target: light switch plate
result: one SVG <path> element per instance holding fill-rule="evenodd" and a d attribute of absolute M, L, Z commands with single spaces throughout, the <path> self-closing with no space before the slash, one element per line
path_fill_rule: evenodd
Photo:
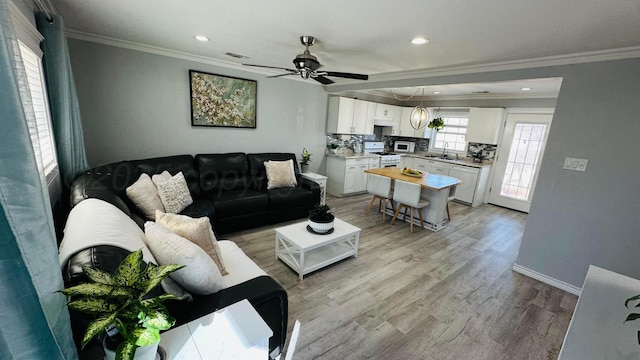
<path fill-rule="evenodd" d="M 588 161 L 587 159 L 574 158 L 566 157 L 563 165 L 563 169 L 567 169 L 568 170 L 584 172 L 586 169 Z"/>

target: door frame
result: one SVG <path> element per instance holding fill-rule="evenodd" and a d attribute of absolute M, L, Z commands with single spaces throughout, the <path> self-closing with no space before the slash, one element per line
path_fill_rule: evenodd
<path fill-rule="evenodd" d="M 552 119 L 550 125 L 553 123 L 553 119 L 555 112 L 555 108 L 506 108 L 504 117 L 502 120 L 500 133 L 498 143 L 498 149 L 502 146 L 503 142 L 507 119 L 510 114 L 523 114 L 546 115 L 551 115 Z M 483 203 L 489 204 L 489 197 L 496 171 L 495 158 L 489 174 L 487 190 L 484 195 Z M 551 126 L 549 126 L 549 130 L 546 137 L 542 155 L 542 159 L 544 156 L 544 151 L 546 151 L 546 141 L 550 135 Z M 534 179 L 534 189 L 537 184 L 537 173 Z M 496 152 L 496 157 L 498 154 L 498 150 Z"/>

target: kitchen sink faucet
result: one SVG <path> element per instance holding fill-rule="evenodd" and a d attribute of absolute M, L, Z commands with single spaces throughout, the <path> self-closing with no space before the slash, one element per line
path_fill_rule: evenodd
<path fill-rule="evenodd" d="M 442 157 L 442 158 L 446 158 L 446 151 L 448 143 L 449 142 L 444 142 Z"/>

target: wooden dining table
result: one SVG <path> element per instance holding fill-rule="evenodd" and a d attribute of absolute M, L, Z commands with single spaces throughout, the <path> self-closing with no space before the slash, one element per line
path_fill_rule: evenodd
<path fill-rule="evenodd" d="M 420 185 L 422 187 L 421 198 L 429 201 L 430 205 L 421 210 L 425 228 L 434 231 L 438 231 L 446 227 L 448 220 L 446 217 L 446 208 L 450 192 L 450 188 L 458 185 L 462 183 L 460 179 L 438 174 L 425 173 L 420 177 L 407 175 L 402 172 L 402 168 L 394 167 L 387 167 L 385 168 L 376 168 L 365 170 L 365 173 L 378 175 L 388 177 L 395 181 L 400 180 Z M 385 212 L 393 214 L 393 209 L 389 204 Z M 415 224 L 420 225 L 418 219 L 414 219 Z"/>

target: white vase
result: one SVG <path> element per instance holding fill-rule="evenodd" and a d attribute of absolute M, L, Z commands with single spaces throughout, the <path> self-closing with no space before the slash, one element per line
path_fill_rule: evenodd
<path fill-rule="evenodd" d="M 137 348 L 134 357 L 135 360 L 155 360 L 159 344 L 158 342 L 154 344 Z M 105 354 L 104 360 L 115 360 L 116 352 L 107 348 L 103 342 L 103 347 Z"/>
<path fill-rule="evenodd" d="M 333 218 L 331 221 L 327 222 L 317 222 L 310 219 L 308 219 L 308 225 L 317 233 L 325 233 L 332 229 L 334 224 Z"/>

